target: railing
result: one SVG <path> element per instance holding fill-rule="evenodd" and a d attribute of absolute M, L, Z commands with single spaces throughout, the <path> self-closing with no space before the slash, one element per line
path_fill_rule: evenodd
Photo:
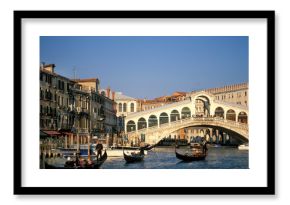
<path fill-rule="evenodd" d="M 88 133 L 88 129 L 86 128 L 80 128 L 79 130 L 78 128 L 78 133 Z"/>
<path fill-rule="evenodd" d="M 213 100 L 213 102 L 224 105 L 229 106 L 236 107 L 241 109 L 248 110 L 248 107 L 244 105 L 238 104 L 232 102 L 228 102 L 217 100 Z"/>
<path fill-rule="evenodd" d="M 158 131 L 162 131 L 163 130 L 168 129 L 168 127 L 173 127 L 177 125 L 182 124 L 194 122 L 216 122 L 222 125 L 226 125 L 224 126 L 227 127 L 230 125 L 232 127 L 245 130 L 246 131 L 248 131 L 248 124 L 238 122 L 229 120 L 226 120 L 222 118 L 214 117 L 206 117 L 196 118 L 190 117 L 192 118 L 187 118 L 175 121 L 162 124 L 158 126 L 154 126 L 146 128 L 138 129 L 140 130 L 130 131 L 126 133 L 132 133 L 137 132 L 135 133 L 142 132 L 152 131 L 153 130 L 158 129 Z"/>
<path fill-rule="evenodd" d="M 137 112 L 131 114 L 131 113 L 126 116 L 128 117 L 132 117 L 140 115 L 144 115 L 148 113 L 159 111 L 164 109 L 172 107 L 176 107 L 176 106 L 190 103 L 190 100 L 188 99 L 184 99 L 186 100 L 181 101 L 168 104 L 155 108 L 143 111 Z"/>

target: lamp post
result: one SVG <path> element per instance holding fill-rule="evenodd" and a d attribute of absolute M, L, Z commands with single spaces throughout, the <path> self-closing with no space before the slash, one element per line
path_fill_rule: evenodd
<path fill-rule="evenodd" d="M 89 133 L 88 138 L 88 161 L 92 160 L 91 159 L 90 150 L 90 136 L 93 134 Z"/>

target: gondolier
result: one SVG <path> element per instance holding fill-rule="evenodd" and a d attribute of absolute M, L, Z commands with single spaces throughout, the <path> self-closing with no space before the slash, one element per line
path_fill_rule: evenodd
<path fill-rule="evenodd" d="M 96 146 L 97 156 L 97 160 L 99 159 L 99 155 L 101 158 L 102 155 L 103 145 L 100 143 L 99 142 Z"/>
<path fill-rule="evenodd" d="M 207 142 L 205 141 L 203 141 L 203 153 L 206 154 L 208 149 L 207 146 Z"/>

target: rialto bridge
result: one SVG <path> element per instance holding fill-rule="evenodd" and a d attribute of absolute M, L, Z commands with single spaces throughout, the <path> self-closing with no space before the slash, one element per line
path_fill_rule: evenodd
<path fill-rule="evenodd" d="M 240 105 L 216 100 L 212 94 L 202 91 L 192 94 L 189 98 L 179 102 L 169 104 L 150 110 L 129 114 L 125 119 L 125 132 L 127 135 L 129 140 L 140 138 L 140 136 L 144 136 L 144 142 L 151 144 L 156 144 L 162 139 L 181 129 L 190 127 L 205 128 L 211 128 L 202 130 L 204 137 L 209 136 L 215 136 L 215 138 L 219 139 L 220 135 L 218 130 L 222 130 L 222 132 L 232 135 L 236 135 L 245 141 L 248 141 L 249 137 L 248 126 L 248 107 Z"/>

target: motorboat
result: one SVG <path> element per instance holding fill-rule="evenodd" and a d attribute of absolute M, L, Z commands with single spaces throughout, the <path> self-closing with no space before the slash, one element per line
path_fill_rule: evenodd
<path fill-rule="evenodd" d="M 249 145 L 247 144 L 242 144 L 238 146 L 238 149 L 241 150 L 249 150 Z"/>
<path fill-rule="evenodd" d="M 109 158 L 116 157 L 123 157 L 123 150 L 131 152 L 136 151 L 134 152 L 138 152 L 143 148 L 137 147 L 115 147 L 113 146 L 107 149 L 107 154 Z M 142 149 L 144 150 L 144 155 L 147 155 L 147 150 Z M 96 151 L 93 153 L 97 154 Z"/>

